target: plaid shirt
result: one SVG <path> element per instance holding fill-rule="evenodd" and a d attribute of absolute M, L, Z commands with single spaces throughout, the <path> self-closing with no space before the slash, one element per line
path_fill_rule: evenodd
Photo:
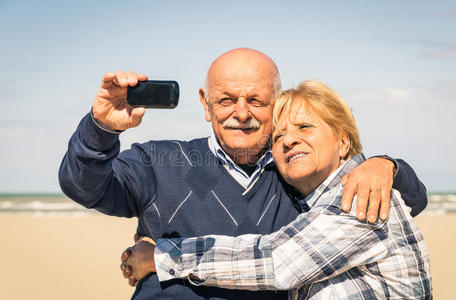
<path fill-rule="evenodd" d="M 292 299 L 432 299 L 429 265 L 429 255 L 421 233 L 413 221 L 399 193 L 393 190 L 388 222 L 378 221 L 374 224 L 357 221 L 355 206 L 348 214 L 339 209 L 344 188 L 339 184 L 341 178 L 364 160 L 364 155 L 357 155 L 340 168 L 306 198 L 298 200 L 299 205 L 307 210 L 300 214 L 297 219 L 277 232 L 267 235 L 250 234 L 234 237 L 212 235 L 194 238 L 160 239 L 155 250 L 155 259 L 158 277 L 162 281 L 177 278 L 184 278 L 192 274 L 202 280 L 193 283 L 233 289 L 262 290 L 290 290 Z"/>

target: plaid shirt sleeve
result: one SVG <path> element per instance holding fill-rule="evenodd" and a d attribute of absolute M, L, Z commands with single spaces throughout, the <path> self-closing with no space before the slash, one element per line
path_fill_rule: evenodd
<path fill-rule="evenodd" d="M 335 205 L 320 205 L 311 208 L 311 210 L 298 216 L 296 220 L 274 233 L 267 235 L 250 234 L 233 237 L 212 235 L 194 238 L 160 239 L 155 250 L 155 259 L 158 277 L 162 281 L 177 278 L 185 278 L 192 274 L 202 281 L 192 283 L 235 289 L 262 290 L 289 290 L 304 284 L 320 281 L 337 275 L 354 267 L 377 261 L 387 256 L 387 224 L 382 222 L 371 224 L 358 221 L 354 211 L 346 214 Z M 330 197 L 325 203 L 333 203 L 336 198 L 342 196 L 342 188 L 336 188 L 334 193 L 328 193 L 321 197 Z"/>

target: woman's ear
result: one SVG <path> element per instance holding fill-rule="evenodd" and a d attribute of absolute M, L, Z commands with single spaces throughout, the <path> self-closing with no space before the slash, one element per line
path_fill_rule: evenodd
<path fill-rule="evenodd" d="M 341 136 L 339 143 L 340 143 L 339 148 L 339 157 L 342 159 L 346 159 L 349 153 L 350 149 L 350 139 L 347 133 L 343 133 Z"/>

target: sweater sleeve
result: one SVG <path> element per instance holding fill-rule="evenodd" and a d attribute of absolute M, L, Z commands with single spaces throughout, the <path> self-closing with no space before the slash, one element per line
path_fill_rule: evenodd
<path fill-rule="evenodd" d="M 144 204 L 142 199 L 151 199 L 156 190 L 153 168 L 147 168 L 147 164 L 143 163 L 146 158 L 140 147 L 134 147 L 119 154 L 120 148 L 119 136 L 117 133 L 105 131 L 98 127 L 89 112 L 81 121 L 76 131 L 70 139 L 67 152 L 64 157 L 59 170 L 59 181 L 62 191 L 70 198 L 87 208 L 92 208 L 109 215 L 128 217 L 138 216 Z M 148 179 L 147 185 L 141 182 Z M 147 186 L 145 190 L 140 189 Z"/>
<path fill-rule="evenodd" d="M 401 159 L 396 159 L 397 165 L 397 171 L 394 177 L 393 188 L 399 190 L 406 205 L 411 208 L 411 215 L 415 216 L 422 212 L 427 205 L 427 197 L 426 188 L 422 182 L 418 178 L 411 166 Z"/>

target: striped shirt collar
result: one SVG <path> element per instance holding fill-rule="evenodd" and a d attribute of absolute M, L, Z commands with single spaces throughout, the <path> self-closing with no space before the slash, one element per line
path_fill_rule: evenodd
<path fill-rule="evenodd" d="M 210 149 L 213 153 L 223 164 L 227 169 L 230 174 L 240 183 L 246 188 L 257 175 L 262 170 L 269 164 L 273 161 L 272 153 L 270 149 L 266 151 L 258 161 L 257 161 L 255 170 L 250 177 L 239 165 L 235 163 L 227 153 L 223 150 L 215 136 L 214 131 L 208 140 L 208 144 Z"/>

